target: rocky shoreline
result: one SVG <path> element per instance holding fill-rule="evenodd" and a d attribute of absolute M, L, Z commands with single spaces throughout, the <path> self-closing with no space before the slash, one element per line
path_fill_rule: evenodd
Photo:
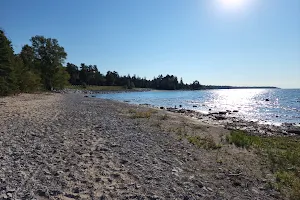
<path fill-rule="evenodd" d="M 271 136 L 300 136 L 300 127 L 293 123 L 284 123 L 280 125 L 264 124 L 257 122 L 244 120 L 237 117 L 233 117 L 229 115 L 235 112 L 239 112 L 236 110 L 232 111 L 226 110 L 228 111 L 211 112 L 206 114 L 192 110 L 184 109 L 170 108 L 166 108 L 166 110 L 170 112 L 179 113 L 196 119 L 202 122 L 209 124 L 219 125 L 224 127 L 230 130 L 242 130 L 247 132 L 252 135 Z M 161 109 L 165 109 L 164 107 L 158 107 Z"/>
<path fill-rule="evenodd" d="M 229 131 L 221 127 L 207 124 L 198 124 L 180 115 L 158 109 L 154 110 L 143 106 L 139 106 L 108 100 L 92 98 L 85 98 L 83 94 L 41 93 L 43 94 L 24 94 L 0 99 L 0 199 L 59 199 L 63 200 L 78 199 L 180 199 L 184 200 L 203 199 L 276 199 L 281 198 L 280 194 L 269 186 L 269 182 L 274 180 L 272 173 L 265 167 L 253 152 L 237 148 L 232 145 L 224 144 L 222 148 L 212 149 L 199 148 L 180 137 L 184 134 L 209 137 L 218 142 L 222 142 L 225 136 Z"/>

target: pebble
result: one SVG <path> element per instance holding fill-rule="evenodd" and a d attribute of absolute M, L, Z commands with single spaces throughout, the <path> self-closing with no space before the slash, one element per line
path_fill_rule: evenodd
<path fill-rule="evenodd" d="M 251 191 L 257 194 L 259 194 L 259 190 L 256 188 L 252 188 Z"/>

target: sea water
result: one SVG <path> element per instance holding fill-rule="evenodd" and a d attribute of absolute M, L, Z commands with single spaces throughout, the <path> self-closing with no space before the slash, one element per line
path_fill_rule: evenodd
<path fill-rule="evenodd" d="M 148 104 L 159 107 L 172 107 L 181 108 L 199 111 L 205 113 L 220 111 L 233 110 L 238 111 L 231 114 L 233 116 L 247 120 L 257 121 L 263 123 L 279 124 L 284 123 L 296 123 L 298 126 L 300 122 L 300 89 L 222 89 L 218 90 L 208 90 L 186 91 L 162 91 L 132 92 L 117 93 L 101 94 L 97 94 L 96 97 L 101 98 L 128 102 L 134 104 Z"/>

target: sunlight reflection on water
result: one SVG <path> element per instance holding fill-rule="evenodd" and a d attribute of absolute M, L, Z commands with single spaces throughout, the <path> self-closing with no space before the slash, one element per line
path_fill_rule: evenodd
<path fill-rule="evenodd" d="M 240 112 L 234 114 L 234 116 L 250 120 L 258 121 L 264 123 L 288 122 L 293 123 L 300 123 L 300 90 L 268 89 L 232 89 L 228 90 L 225 89 L 221 90 L 188 91 L 161 91 L 139 92 L 120 93 L 112 94 L 100 94 L 96 97 L 124 101 L 128 101 L 135 104 L 150 104 L 156 106 L 173 107 L 182 105 L 182 108 L 195 110 L 207 113 L 209 110 L 214 111 L 238 110 Z M 267 98 L 270 101 L 266 101 Z"/>

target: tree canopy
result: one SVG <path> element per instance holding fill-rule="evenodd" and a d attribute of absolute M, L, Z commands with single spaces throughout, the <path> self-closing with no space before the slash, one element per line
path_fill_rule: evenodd
<path fill-rule="evenodd" d="M 7 95 L 15 92 L 18 90 L 18 86 L 17 82 L 15 64 L 16 64 L 14 60 L 14 53 L 13 49 L 11 45 L 11 41 L 6 37 L 4 31 L 0 30 L 0 95 Z"/>
<path fill-rule="evenodd" d="M 191 84 L 184 84 L 182 77 L 179 82 L 177 77 L 173 75 L 160 75 L 150 80 L 134 75 L 127 75 L 121 76 L 117 71 L 108 71 L 102 74 L 96 65 L 82 63 L 78 66 L 69 62 L 64 66 L 67 55 L 64 49 L 59 43 L 57 39 L 47 38 L 43 36 L 37 35 L 30 39 L 30 44 L 25 44 L 19 53 L 15 54 L 10 41 L 6 36 L 4 31 L 0 30 L 0 96 L 24 92 L 32 92 L 38 90 L 46 90 L 61 89 L 70 84 L 73 85 L 78 85 L 117 86 L 123 86 L 124 88 L 131 89 L 136 87 L 141 88 L 150 88 L 164 90 L 191 89 L 203 89 L 203 86 L 197 81 L 195 81 Z"/>
<path fill-rule="evenodd" d="M 23 92 L 30 92 L 43 89 L 50 90 L 63 88 L 68 82 L 70 76 L 66 69 L 63 65 L 67 55 L 63 47 L 61 47 L 56 39 L 46 38 L 43 36 L 35 36 L 31 38 L 31 45 L 27 44 L 23 46 L 21 51 L 19 54 L 15 54 L 10 41 L 5 35 L 4 31 L 0 30 L 0 96 Z"/>

